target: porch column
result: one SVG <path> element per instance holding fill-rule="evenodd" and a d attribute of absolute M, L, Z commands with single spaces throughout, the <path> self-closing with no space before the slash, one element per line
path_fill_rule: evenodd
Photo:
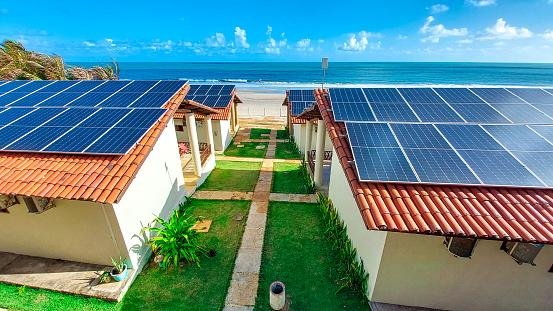
<path fill-rule="evenodd" d="M 194 113 L 186 113 L 185 115 L 188 131 L 189 140 L 191 151 L 192 158 L 194 163 L 194 171 L 196 176 L 201 176 L 201 172 L 202 166 L 197 133 L 196 122 Z"/>
<path fill-rule="evenodd" d="M 307 120 L 306 125 L 305 136 L 304 153 L 304 157 L 306 164 L 308 161 L 308 155 L 311 148 L 312 140 L 312 122 L 311 120 Z"/>
<path fill-rule="evenodd" d="M 230 122 L 231 132 L 235 132 L 236 123 L 235 122 L 235 118 L 234 113 L 235 115 L 234 108 L 234 103 L 231 103 L 230 110 L 230 118 L 231 116 Z"/>
<path fill-rule="evenodd" d="M 239 126 L 238 114 L 237 107 L 237 103 L 233 101 L 234 112 L 235 122 L 235 126 Z"/>
<path fill-rule="evenodd" d="M 326 128 L 324 120 L 318 120 L 317 129 L 317 141 L 316 148 L 315 163 L 314 182 L 316 186 L 323 186 L 323 166 L 325 147 Z"/>
<path fill-rule="evenodd" d="M 212 126 L 212 116 L 210 115 L 206 115 L 205 117 L 206 125 L 206 129 L 207 133 L 206 134 L 208 138 L 208 142 L 210 146 L 210 153 L 214 155 L 215 154 L 214 143 L 213 133 Z"/>

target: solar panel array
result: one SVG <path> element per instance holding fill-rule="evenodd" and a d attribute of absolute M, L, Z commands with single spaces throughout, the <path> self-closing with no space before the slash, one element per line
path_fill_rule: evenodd
<path fill-rule="evenodd" d="M 548 188 L 553 188 L 553 91 L 536 88 L 368 88 L 364 89 L 330 89 L 330 96 L 335 120 L 345 123 L 360 180 L 366 181 L 442 184 L 506 186 Z"/>
<path fill-rule="evenodd" d="M 313 90 L 301 90 L 288 90 L 287 93 L 288 101 L 290 105 L 290 112 L 291 116 L 295 117 L 301 114 L 305 110 L 310 107 L 314 105 L 315 99 Z"/>
<path fill-rule="evenodd" d="M 204 105 L 213 108 L 226 108 L 230 103 L 233 97 L 235 86 L 233 85 L 191 85 L 190 89 L 185 98 L 185 99 L 193 101 Z"/>
<path fill-rule="evenodd" d="M 0 151 L 35 152 L 104 154 L 126 154 L 167 110 L 162 108 L 188 81 L 95 81 L 1 81 L 0 86 Z"/>

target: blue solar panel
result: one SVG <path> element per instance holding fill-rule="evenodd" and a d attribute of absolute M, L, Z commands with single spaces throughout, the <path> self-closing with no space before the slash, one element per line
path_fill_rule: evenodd
<path fill-rule="evenodd" d="M 29 94 L 28 93 L 12 92 L 0 96 L 0 106 L 6 106 L 19 99 L 24 97 Z"/>
<path fill-rule="evenodd" d="M 535 177 L 528 170 L 506 151 L 493 151 L 471 150 L 460 150 L 459 152 L 472 169 L 486 185 L 519 186 L 531 186 L 540 187 L 545 186 Z"/>
<path fill-rule="evenodd" d="M 487 104 L 452 104 L 451 106 L 468 122 L 483 123 L 501 124 L 512 123 L 493 108 L 493 107 Z"/>
<path fill-rule="evenodd" d="M 417 178 L 400 148 L 376 148 L 352 147 L 352 149 L 358 174 L 361 181 L 391 181 L 414 182 L 418 182 Z"/>
<path fill-rule="evenodd" d="M 420 118 L 422 122 L 464 122 L 462 118 L 452 109 L 446 104 L 415 104 L 411 106 Z"/>
<path fill-rule="evenodd" d="M 35 129 L 34 127 L 27 127 L 11 126 L 7 126 L 5 127 L 0 129 L 0 149 L 4 148 L 15 141 L 17 139 L 18 139 L 23 136 Z"/>
<path fill-rule="evenodd" d="M 418 122 L 417 116 L 416 116 L 408 105 L 404 103 L 371 103 L 370 105 L 376 117 L 380 121 L 385 121 L 408 122 Z"/>
<path fill-rule="evenodd" d="M 463 184 L 479 184 L 480 182 L 458 155 L 451 149 L 405 149 L 406 154 L 414 168 L 421 182 L 440 183 Z"/>
<path fill-rule="evenodd" d="M 419 103 L 445 103 L 431 88 L 400 88 L 398 89 L 408 103 L 416 104 Z"/>
<path fill-rule="evenodd" d="M 68 109 L 43 125 L 46 126 L 61 126 L 72 127 L 76 125 L 88 117 L 96 111 L 95 109 L 79 108 L 71 108 L 73 109 Z"/>
<path fill-rule="evenodd" d="M 29 81 L 18 80 L 16 81 L 11 81 L 0 86 L 0 94 L 12 91 L 23 85 L 27 83 L 29 83 Z"/>
<path fill-rule="evenodd" d="M 391 124 L 392 128 L 402 147 L 405 148 L 432 148 L 449 149 L 451 148 L 445 140 L 435 128 L 430 124 Z"/>
<path fill-rule="evenodd" d="M 207 94 L 207 93 L 211 87 L 211 85 L 201 85 L 196 89 L 196 93 L 200 93 L 204 95 Z"/>
<path fill-rule="evenodd" d="M 553 151 L 553 146 L 529 128 L 523 125 L 487 125 L 483 127 L 498 141 L 508 150 L 513 151 Z"/>
<path fill-rule="evenodd" d="M 77 153 L 82 152 L 95 141 L 105 132 L 109 129 L 105 128 L 90 128 L 78 127 L 71 130 L 54 142 L 44 149 L 44 151 L 53 152 L 73 152 Z"/>
<path fill-rule="evenodd" d="M 186 85 L 187 81 L 183 80 L 175 81 L 170 81 L 162 80 L 152 88 L 149 92 L 160 93 L 170 93 L 174 94 L 178 91 L 185 85 Z"/>
<path fill-rule="evenodd" d="M 208 92 L 207 91 L 207 95 L 219 95 L 223 87 L 222 85 L 212 85 Z"/>
<path fill-rule="evenodd" d="M 346 123 L 347 132 L 349 137 L 350 145 L 356 147 L 399 147 L 399 146 L 392 132 L 387 124 L 383 123 Z"/>
<path fill-rule="evenodd" d="M 454 148 L 458 149 L 491 150 L 504 150 L 504 148 L 500 145 L 487 133 L 478 125 L 471 125 L 439 124 L 437 126 L 439 130 L 446 138 Z"/>
<path fill-rule="evenodd" d="M 481 99 L 468 89 L 466 88 L 433 88 L 443 99 L 449 103 L 485 103 Z"/>
<path fill-rule="evenodd" d="M 144 129 L 148 129 L 167 111 L 164 109 L 135 109 L 125 116 L 116 126 L 119 127 L 140 128 Z"/>
<path fill-rule="evenodd" d="M 174 93 L 156 93 L 148 92 L 134 102 L 132 103 L 130 107 L 137 108 L 139 107 L 144 108 L 148 107 L 149 108 L 157 108 L 162 107 L 173 97 Z"/>
<path fill-rule="evenodd" d="M 532 106 L 536 108 L 546 114 L 550 117 L 553 118 L 553 105 L 549 104 L 532 104 Z"/>
<path fill-rule="evenodd" d="M 489 103 L 523 103 L 525 102 L 513 94 L 506 90 L 501 88 L 471 88 L 471 90 L 484 100 Z"/>
<path fill-rule="evenodd" d="M 291 103 L 291 108 L 290 112 L 292 116 L 297 116 L 303 112 L 306 109 L 312 106 L 313 104 L 313 102 L 300 102 L 296 101 Z"/>
<path fill-rule="evenodd" d="M 553 153 L 549 152 L 513 152 L 514 156 L 521 162 L 530 170 L 544 182 L 549 185 L 553 185 Z"/>
<path fill-rule="evenodd" d="M 37 151 L 42 149 L 52 142 L 54 140 L 63 135 L 69 129 L 66 127 L 39 127 L 34 130 L 6 147 L 2 150 L 15 151 Z"/>
<path fill-rule="evenodd" d="M 19 107 L 31 107 L 36 105 L 54 95 L 56 93 L 37 92 L 36 93 L 32 93 L 15 101 L 11 102 L 13 103 L 8 104 L 8 106 Z"/>
<path fill-rule="evenodd" d="M 329 90 L 330 94 L 331 101 L 334 105 L 334 103 L 368 103 L 361 89 L 353 88 L 334 88 Z"/>
<path fill-rule="evenodd" d="M 524 100 L 529 103 L 534 103 L 553 104 L 553 95 L 550 94 L 540 89 L 534 88 L 510 88 L 508 90 Z"/>
<path fill-rule="evenodd" d="M 224 85 L 219 95 L 232 95 L 233 92 L 235 88 L 235 85 Z M 311 89 L 311 95 L 313 95 L 313 91 Z"/>
<path fill-rule="evenodd" d="M 39 126 L 56 116 L 63 112 L 65 108 L 39 108 L 14 122 L 10 125 L 21 126 Z"/>
<path fill-rule="evenodd" d="M 213 108 L 223 108 L 227 107 L 230 103 L 232 98 L 231 96 L 226 95 L 224 96 L 219 96 L 217 101 Z"/>
<path fill-rule="evenodd" d="M 124 128 L 112 128 L 101 137 L 98 140 L 85 150 L 85 152 L 90 153 L 122 154 L 126 153 L 130 148 L 134 146 L 137 142 L 145 133 L 144 129 Z"/>
<path fill-rule="evenodd" d="M 11 108 L 7 110 L 5 110 L 1 113 L 0 114 L 0 126 L 8 125 L 9 124 L 34 110 L 33 108 Z"/>
<path fill-rule="evenodd" d="M 126 107 L 130 106 L 132 102 L 133 102 L 140 97 L 143 93 L 124 93 L 120 92 L 112 95 L 96 106 L 97 107 Z"/>
<path fill-rule="evenodd" d="M 187 98 L 189 96 L 193 96 L 198 89 L 199 89 L 200 85 L 190 85 L 190 88 L 187 94 Z"/>
<path fill-rule="evenodd" d="M 370 103 L 405 103 L 405 102 L 399 93 L 395 88 L 366 88 L 362 90 Z"/>
<path fill-rule="evenodd" d="M 288 90 L 287 92 L 288 100 L 291 102 L 303 102 L 302 90 Z"/>
<path fill-rule="evenodd" d="M 132 82 L 130 81 L 115 80 L 113 81 L 107 81 L 94 89 L 90 92 L 102 93 L 103 92 L 109 93 L 113 93 L 118 91 L 130 83 Z"/>
<path fill-rule="evenodd" d="M 159 82 L 160 81 L 131 81 L 133 82 L 129 84 L 124 87 L 124 88 L 120 90 L 120 92 L 131 93 L 142 93 L 146 92 Z"/>
<path fill-rule="evenodd" d="M 530 128 L 531 128 L 546 139 L 551 142 L 553 142 L 553 126 L 548 126 L 544 125 L 542 126 L 530 126 Z M 0 115 L 1 117 L 1 113 Z"/>
<path fill-rule="evenodd" d="M 371 112 L 369 104 L 366 102 L 340 102 L 332 104 L 332 108 L 335 120 L 338 121 L 375 121 L 375 118 L 372 112 Z"/>
<path fill-rule="evenodd" d="M 114 94 L 112 93 L 111 93 L 89 92 L 91 93 L 87 93 L 73 101 L 67 104 L 68 107 L 75 107 L 79 106 L 84 107 L 92 107 L 96 106 L 110 96 Z"/>
<path fill-rule="evenodd" d="M 38 92 L 56 93 L 68 88 L 78 83 L 80 81 L 71 81 L 67 80 L 65 81 L 56 81 L 39 90 Z"/>
<path fill-rule="evenodd" d="M 113 109 L 105 108 L 100 110 L 92 115 L 82 123 L 78 127 L 110 127 L 114 125 L 119 121 L 132 110 L 130 109 Z"/>
<path fill-rule="evenodd" d="M 15 91 L 23 93 L 28 93 L 36 91 L 48 85 L 53 83 L 53 81 L 37 80 L 39 81 L 33 81 L 24 85 L 20 87 Z"/>
<path fill-rule="evenodd" d="M 500 104 L 493 104 L 492 106 L 502 114 L 513 122 L 516 123 L 532 123 L 549 124 L 553 123 L 553 119 L 552 119 L 545 114 L 539 111 L 530 105 L 528 104 L 510 104 L 506 105 Z"/>
<path fill-rule="evenodd" d="M 81 81 L 77 84 L 75 84 L 65 91 L 67 92 L 78 93 L 82 93 L 90 91 L 97 87 L 106 82 L 107 81 L 101 80 L 84 80 L 86 81 Z"/>
<path fill-rule="evenodd" d="M 67 105 L 69 103 L 74 100 L 83 95 L 82 93 L 72 92 L 60 92 L 62 93 L 57 93 L 56 95 L 45 100 L 36 106 L 41 107 L 53 107 L 57 106 L 58 107 Z"/>

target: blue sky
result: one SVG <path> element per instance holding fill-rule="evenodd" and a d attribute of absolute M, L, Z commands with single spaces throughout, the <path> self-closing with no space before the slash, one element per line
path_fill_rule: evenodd
<path fill-rule="evenodd" d="M 68 61 L 210 61 L 319 61 L 321 56 L 328 56 L 333 61 L 482 61 L 505 62 L 553 62 L 553 0 L 482 0 L 430 1 L 413 0 L 393 1 L 326 1 L 322 0 L 230 1 L 67 1 L 1 0 L 0 5 L 0 39 L 19 39 L 30 49 L 61 55 Z"/>

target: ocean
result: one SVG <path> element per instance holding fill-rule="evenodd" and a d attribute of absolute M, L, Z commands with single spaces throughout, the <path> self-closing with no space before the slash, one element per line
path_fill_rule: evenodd
<path fill-rule="evenodd" d="M 491 63 L 416 63 L 368 62 L 360 63 L 330 62 L 325 81 L 325 87 L 387 85 L 391 84 L 410 85 L 433 85 L 437 84 L 456 85 L 474 85 L 553 86 L 553 64 Z M 319 63 L 291 62 L 267 62 L 217 63 L 121 62 L 120 66 L 122 79 L 186 79 L 193 83 L 232 83 L 243 89 L 256 89 L 279 90 L 291 88 L 311 88 L 322 85 L 323 73 Z M 92 65 L 85 63 L 80 65 Z"/>

